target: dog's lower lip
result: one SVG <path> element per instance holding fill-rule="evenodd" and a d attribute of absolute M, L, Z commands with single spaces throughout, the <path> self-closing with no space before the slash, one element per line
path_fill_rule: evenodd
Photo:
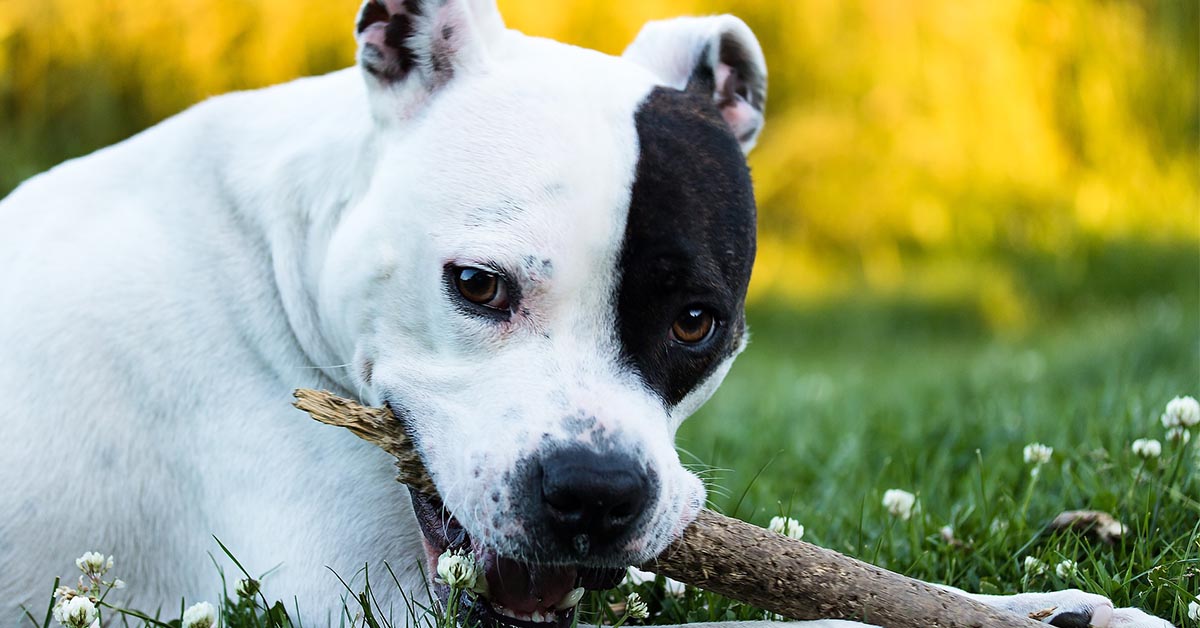
<path fill-rule="evenodd" d="M 531 564 L 508 558 L 473 544 L 467 532 L 439 500 L 410 490 L 415 514 L 424 537 L 430 573 L 436 573 L 438 557 L 449 549 L 467 548 L 473 552 L 488 583 L 488 593 L 484 595 L 462 594 L 460 606 L 471 618 L 483 622 L 483 626 L 506 625 L 518 628 L 561 627 L 571 625 L 580 593 L 576 593 L 577 588 L 600 589 L 612 588 L 624 575 L 625 569 L 589 568 L 566 565 L 549 565 Z M 445 585 L 437 585 L 438 596 L 446 603 L 450 590 Z"/>

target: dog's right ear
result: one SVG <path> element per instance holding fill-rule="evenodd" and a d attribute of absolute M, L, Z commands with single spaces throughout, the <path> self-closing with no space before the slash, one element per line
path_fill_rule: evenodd
<path fill-rule="evenodd" d="M 366 0 L 360 10 L 357 23 L 358 61 L 367 76 L 374 112 L 385 120 L 398 116 L 402 119 L 410 116 L 435 92 L 458 74 L 482 66 L 486 61 L 489 46 L 502 35 L 504 27 L 494 0 Z"/>
<path fill-rule="evenodd" d="M 624 58 L 632 60 L 655 72 L 667 85 L 680 89 L 711 89 L 713 100 L 746 154 L 752 149 L 762 128 L 766 97 L 767 77 L 766 63 L 760 44 L 752 31 L 742 20 L 730 15 L 702 17 L 685 17 L 647 23 L 623 54 Z"/>

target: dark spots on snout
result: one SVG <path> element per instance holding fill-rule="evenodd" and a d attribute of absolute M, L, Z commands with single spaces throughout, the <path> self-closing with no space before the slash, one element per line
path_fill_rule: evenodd
<path fill-rule="evenodd" d="M 499 491 L 494 491 L 490 494 L 490 498 L 493 503 L 499 503 L 501 496 Z"/>
<path fill-rule="evenodd" d="M 619 264 L 620 281 L 617 297 L 617 320 L 623 358 L 667 405 L 676 405 L 740 345 L 744 319 L 744 302 L 755 251 L 755 204 L 749 171 L 740 146 L 712 100 L 712 79 L 697 78 L 683 91 L 662 87 L 653 90 L 634 115 L 640 150 Z M 672 340 L 669 331 L 676 317 L 692 305 L 709 309 L 717 316 L 717 330 L 706 342 L 688 346 Z"/>
<path fill-rule="evenodd" d="M 454 27 L 450 25 L 444 25 L 441 30 L 441 36 L 443 40 L 450 40 L 454 33 Z"/>
<path fill-rule="evenodd" d="M 563 420 L 563 425 L 566 432 L 569 436 L 576 437 L 582 436 L 585 433 L 593 430 L 597 427 L 598 421 L 594 415 L 590 415 L 580 412 L 579 414 L 565 417 Z"/>
<path fill-rule="evenodd" d="M 588 413 L 581 409 L 576 414 L 564 416 L 561 421 L 568 438 L 580 442 L 585 442 L 591 448 L 606 451 L 617 451 L 619 447 L 615 434 L 602 425 L 594 414 Z"/>
<path fill-rule="evenodd" d="M 1088 628 L 1091 624 L 1091 613 L 1070 612 L 1061 614 L 1050 621 L 1050 625 L 1062 628 Z"/>

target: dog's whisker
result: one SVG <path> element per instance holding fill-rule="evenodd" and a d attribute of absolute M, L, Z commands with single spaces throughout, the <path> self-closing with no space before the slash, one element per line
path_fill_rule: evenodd
<path fill-rule="evenodd" d="M 323 366 L 321 365 L 296 366 L 292 368 L 303 370 L 313 370 L 332 369 L 349 368 L 353 365 L 350 363 L 344 363 L 346 364 L 330 365 Z"/>

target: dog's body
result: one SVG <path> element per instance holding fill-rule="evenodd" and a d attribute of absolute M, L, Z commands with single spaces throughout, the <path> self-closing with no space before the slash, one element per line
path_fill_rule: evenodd
<path fill-rule="evenodd" d="M 714 391 L 745 342 L 742 308 L 754 244 L 754 210 L 744 158 L 761 128 L 766 65 L 746 25 L 728 16 L 651 24 L 621 59 L 507 32 L 489 1 L 370 1 L 358 19 L 361 68 L 210 100 L 133 138 L 30 180 L 0 204 L 0 561 L 0 621 L 11 622 L 20 604 L 41 604 L 50 579 L 85 549 L 116 553 L 133 602 L 152 605 L 218 596 L 207 558 L 215 534 L 249 567 L 281 566 L 267 581 L 268 593 L 297 597 L 303 617 L 320 625 L 342 605 L 329 567 L 349 577 L 367 563 L 382 581 L 387 559 L 407 592 L 425 592 L 421 569 L 446 547 L 472 546 L 491 577 L 502 572 L 529 585 L 517 593 L 493 582 L 493 604 L 514 616 L 541 617 L 576 584 L 601 586 L 615 569 L 657 554 L 703 504 L 702 484 L 680 466 L 672 445 L 675 428 Z M 320 387 L 392 406 L 413 433 L 446 505 L 408 498 L 385 454 L 347 434 L 320 426 L 289 408 L 293 388 Z M 1164 624 L 1080 592 L 987 599 L 1019 611 L 1059 607 L 1054 617 L 1134 626 Z M 393 587 L 375 586 L 385 606 L 404 607 Z"/>

